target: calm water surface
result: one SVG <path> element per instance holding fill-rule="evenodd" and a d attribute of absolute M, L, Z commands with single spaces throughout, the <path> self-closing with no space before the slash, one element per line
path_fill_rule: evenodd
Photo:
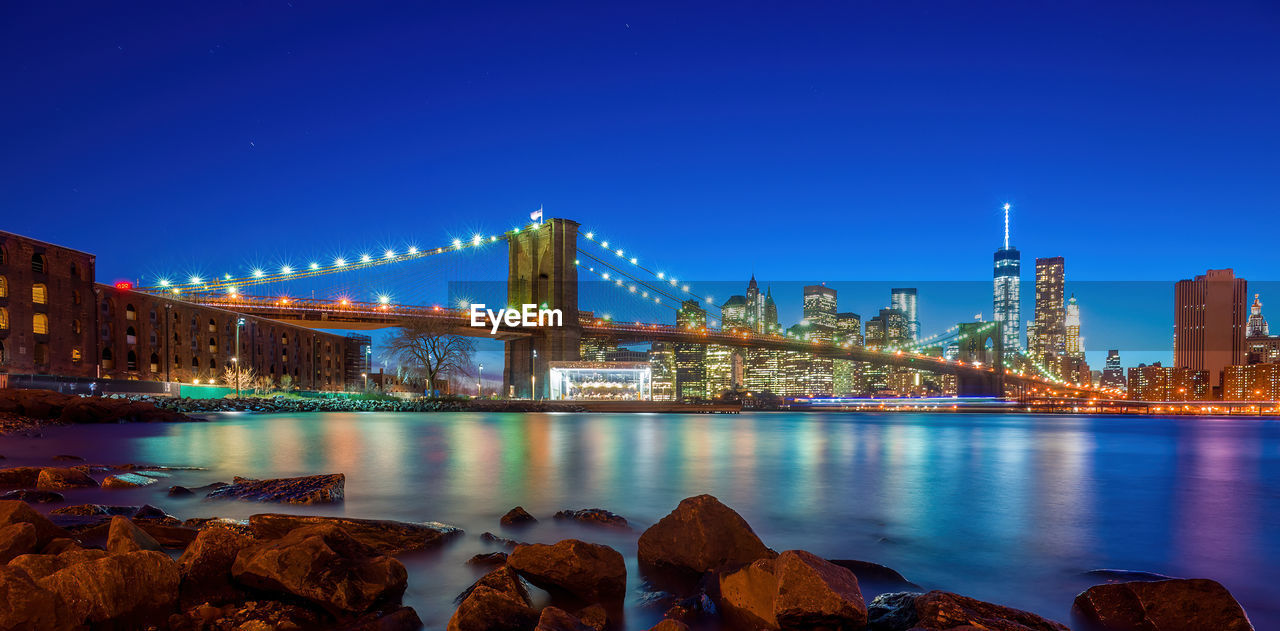
<path fill-rule="evenodd" d="M 172 483 L 194 486 L 234 476 L 269 477 L 341 472 L 347 474 L 346 503 L 336 507 L 291 507 L 167 498 L 163 488 L 123 491 L 90 490 L 68 493 L 68 502 L 154 503 L 181 517 L 213 516 L 242 517 L 267 510 L 445 522 L 464 528 L 468 536 L 441 551 L 405 557 L 411 575 L 405 602 L 416 607 L 429 628 L 443 628 L 453 608 L 452 599 L 480 573 L 462 564 L 472 554 L 489 550 L 477 536 L 487 530 L 501 533 L 496 519 L 512 506 L 522 505 L 544 522 L 513 537 L 548 543 L 570 536 L 606 543 L 624 552 L 631 572 L 627 628 L 644 629 L 662 614 L 636 606 L 639 581 L 634 559 L 636 534 L 613 533 L 551 521 L 550 514 L 564 508 L 603 507 L 622 514 L 642 529 L 664 516 L 684 497 L 709 492 L 736 509 L 774 549 L 803 548 L 829 558 L 858 558 L 890 565 L 926 588 L 946 589 L 1034 611 L 1066 622 L 1072 597 L 1093 582 L 1080 573 L 1095 568 L 1118 568 L 1221 580 L 1242 601 L 1258 629 L 1280 629 L 1280 422 L 1255 419 L 1159 419 L 1001 415 L 774 413 L 710 416 L 690 415 L 325 413 L 296 415 L 219 415 L 210 423 L 66 427 L 47 430 L 42 438 L 0 438 L 6 466 L 48 463 L 55 454 L 76 454 L 97 462 L 138 462 L 208 467 L 205 471 L 175 472 Z"/>

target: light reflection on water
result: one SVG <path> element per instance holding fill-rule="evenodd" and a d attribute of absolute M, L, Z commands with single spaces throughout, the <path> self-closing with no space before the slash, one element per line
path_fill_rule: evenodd
<path fill-rule="evenodd" d="M 603 507 L 623 514 L 643 529 L 687 496 L 707 491 L 739 510 L 774 549 L 804 548 L 828 557 L 859 558 L 888 564 L 918 583 L 1025 608 L 1065 621 L 1072 597 L 1091 582 L 1079 573 L 1092 568 L 1122 568 L 1219 579 L 1239 596 L 1259 629 L 1280 627 L 1276 586 L 1280 581 L 1280 422 L 1254 419 L 1168 419 L 920 414 L 581 415 L 328 413 L 307 415 L 225 415 L 210 423 L 53 428 L 42 439 L 0 438 L 7 466 L 46 463 L 54 454 L 73 453 L 99 462 L 140 462 L 209 467 L 207 471 L 176 473 L 172 483 L 194 486 L 234 476 L 269 477 L 344 471 L 348 476 L 346 504 L 334 507 L 269 507 L 273 510 L 454 523 L 469 535 L 440 553 L 407 557 L 411 587 L 406 597 L 431 628 L 442 628 L 452 610 L 451 599 L 477 575 L 462 562 L 484 548 L 477 535 L 498 530 L 497 517 L 519 503 L 544 521 L 515 537 L 548 543 L 570 535 L 611 544 L 628 556 L 632 588 L 639 583 L 634 567 L 635 533 L 612 533 L 552 522 L 549 515 L 563 508 Z M 171 499 L 161 485 L 151 490 L 71 492 L 69 502 L 155 503 L 178 515 L 243 517 L 265 509 L 260 505 Z M 628 628 L 646 628 L 660 613 L 631 609 Z"/>

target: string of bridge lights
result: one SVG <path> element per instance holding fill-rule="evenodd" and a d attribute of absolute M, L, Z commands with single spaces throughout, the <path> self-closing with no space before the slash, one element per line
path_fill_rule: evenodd
<path fill-rule="evenodd" d="M 693 292 L 688 284 L 682 284 L 677 278 L 662 271 L 655 271 L 641 264 L 637 257 L 627 257 L 624 249 L 610 246 L 609 241 L 605 240 L 597 240 L 594 232 L 589 231 L 581 234 L 587 240 L 597 244 L 604 250 L 612 254 L 617 258 L 667 284 L 685 294 L 716 309 L 721 309 L 714 302 L 711 296 L 701 296 Z M 579 248 L 579 252 L 585 252 Z"/>
<path fill-rule="evenodd" d="M 275 269 L 253 268 L 247 274 L 236 276 L 228 273 L 221 276 L 204 277 L 193 273 L 184 282 L 165 277 L 158 278 L 155 285 L 139 287 L 142 292 L 180 294 L 186 292 L 210 292 L 223 291 L 228 295 L 237 296 L 243 287 L 260 285 L 289 280 L 308 278 L 334 273 L 360 270 L 478 247 L 507 239 L 509 234 L 485 235 L 476 234 L 468 239 L 455 238 L 449 245 L 423 249 L 410 245 L 405 250 L 385 249 L 379 256 L 367 251 L 355 257 L 336 256 L 327 264 L 314 260 L 305 266 L 285 264 Z M 516 228 L 512 232 L 517 233 L 522 229 Z"/>
<path fill-rule="evenodd" d="M 674 311 L 679 311 L 679 308 L 662 302 L 663 295 L 647 290 L 639 281 L 627 282 L 636 280 L 626 276 L 620 276 L 616 269 L 613 273 L 585 264 L 579 259 L 575 259 L 575 265 L 590 272 L 609 284 L 639 300 L 647 302 L 652 299 L 653 303 L 663 306 Z M 718 322 L 710 319 L 707 324 L 712 327 L 718 326 Z M 612 319 L 607 315 L 602 315 L 602 319 L 607 320 Z M 668 296 L 668 299 L 675 300 L 675 299 Z"/>

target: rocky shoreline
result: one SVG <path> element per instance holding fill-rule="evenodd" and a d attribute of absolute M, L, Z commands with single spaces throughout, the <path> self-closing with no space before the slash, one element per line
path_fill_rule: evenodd
<path fill-rule="evenodd" d="M 417 613 L 401 601 L 411 576 L 396 556 L 438 548 L 466 536 L 460 529 L 436 522 L 409 522 L 264 512 L 245 519 L 180 519 L 155 506 L 69 505 L 45 513 L 36 508 L 86 487 L 124 488 L 169 482 L 182 470 L 138 464 L 0 468 L 0 487 L 10 488 L 0 503 L 0 629 L 146 629 L 184 631 L 299 629 L 407 631 L 423 627 Z M 825 559 L 804 550 L 775 551 L 766 545 L 738 513 L 709 494 L 686 498 L 666 516 L 642 531 L 620 515 L 599 508 L 559 511 L 550 518 L 580 523 L 589 530 L 639 532 L 634 551 L 577 539 L 534 544 L 485 533 L 478 538 L 497 550 L 476 555 L 467 563 L 488 571 L 459 596 L 447 628 L 451 631 L 600 631 L 628 629 L 623 602 L 638 595 L 639 606 L 663 617 L 651 630 L 730 629 L 889 631 L 1064 631 L 1068 626 L 1031 613 L 945 591 L 924 591 L 888 567 L 860 560 Z M 1252 630 L 1245 612 L 1228 591 L 1213 580 L 1107 574 L 1074 600 L 1073 623 L 1078 630 L 1187 629 Z M 197 488 L 169 486 L 170 496 L 203 496 L 206 501 L 315 505 L 340 503 L 345 498 L 345 475 L 334 473 L 282 479 L 238 478 Z M 515 533 L 539 518 L 516 506 L 493 523 Z M 630 586 L 624 553 L 635 555 L 643 580 L 639 586 Z"/>
<path fill-rule="evenodd" d="M 223 412 L 272 413 L 335 412 L 542 412 L 584 412 L 587 408 L 567 402 L 448 399 L 423 399 L 399 400 L 344 398 L 304 398 L 287 396 L 203 399 L 141 395 L 80 396 L 63 394 L 46 390 L 0 389 L 0 434 L 35 433 L 43 426 L 54 425 L 132 422 L 186 422 L 204 420 L 189 415 Z"/>

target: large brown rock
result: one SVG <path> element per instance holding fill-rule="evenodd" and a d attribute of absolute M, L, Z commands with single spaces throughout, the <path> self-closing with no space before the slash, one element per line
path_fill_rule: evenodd
<path fill-rule="evenodd" d="M 0 629 L 9 630 L 27 629 L 57 631 L 67 630 L 73 628 L 73 622 L 66 613 L 65 606 L 58 594 L 40 586 L 22 569 L 11 567 L 0 567 Z"/>
<path fill-rule="evenodd" d="M 24 502 L 16 501 L 0 501 L 0 527 L 16 523 L 30 523 L 35 529 L 37 547 L 42 548 L 54 539 L 70 537 L 70 533 L 52 523 L 49 519 L 37 512 Z"/>
<path fill-rule="evenodd" d="M 570 595 L 586 603 L 621 603 L 626 594 L 626 567 L 622 555 L 608 546 L 567 538 L 553 545 L 535 544 L 517 546 L 509 556 L 508 564 L 533 584 L 551 592 Z"/>
<path fill-rule="evenodd" d="M 447 625 L 447 631 L 533 631 L 539 618 L 539 612 L 532 608 L 528 593 L 515 571 L 507 565 L 488 572 L 459 596 L 460 603 Z"/>
<path fill-rule="evenodd" d="M 1171 579 L 1156 581 L 1135 581 L 1092 586 L 1075 598 L 1072 614 L 1092 626 L 1109 631 L 1171 631 L 1209 629 L 1217 631 L 1252 631 L 1253 627 L 1242 607 L 1224 586 L 1215 581 L 1207 579 Z"/>
<path fill-rule="evenodd" d="M 256 480 L 237 478 L 236 483 L 224 486 L 207 493 L 206 499 L 234 499 L 267 502 L 302 504 L 333 503 L 340 502 L 344 500 L 345 474 L 338 473 L 287 478 Z"/>
<path fill-rule="evenodd" d="M 460 529 L 435 522 L 415 523 L 386 520 L 361 519 L 342 517 L 289 515 L 285 514 L 258 514 L 250 517 L 249 524 L 255 536 L 260 539 L 271 539 L 278 538 L 299 527 L 328 524 L 339 527 L 357 540 L 385 554 L 400 554 L 405 552 L 425 549 L 439 545 L 448 539 L 463 534 Z"/>
<path fill-rule="evenodd" d="M 342 627 L 340 631 L 421 631 L 423 623 L 414 609 L 406 606 L 387 612 L 376 612 L 362 617 Z"/>
<path fill-rule="evenodd" d="M 855 576 L 848 569 L 838 566 L 805 551 L 785 551 L 775 559 L 761 559 L 742 569 L 720 577 L 720 597 L 725 616 L 744 627 L 795 630 L 805 629 L 862 630 L 867 623 L 867 611 Z"/>
<path fill-rule="evenodd" d="M 120 554 L 142 550 L 161 551 L 161 546 L 156 540 L 133 523 L 129 518 L 121 516 L 113 516 L 110 522 L 106 545 L 106 550 L 112 554 Z"/>
<path fill-rule="evenodd" d="M 624 517 L 600 508 L 589 508 L 577 510 L 562 510 L 554 514 L 554 519 L 574 521 L 585 524 L 622 529 L 629 529 L 630 525 Z"/>
<path fill-rule="evenodd" d="M 868 631 L 937 631 L 955 629 L 980 629 L 986 631 L 1070 631 L 1066 626 L 1028 612 L 942 591 L 932 591 L 927 593 L 899 592 L 879 595 L 868 607 Z"/>
<path fill-rule="evenodd" d="M 156 478 L 132 473 L 122 473 L 109 476 L 103 480 L 101 487 L 108 489 L 132 489 L 150 485 L 157 482 Z"/>
<path fill-rule="evenodd" d="M 29 466 L 22 466 L 20 467 L 12 467 L 0 469 L 0 486 L 7 487 L 35 487 L 40 473 L 43 467 Z"/>
<path fill-rule="evenodd" d="M 529 513 L 521 506 L 516 506 L 509 511 L 500 518 L 501 525 L 510 527 L 514 527 L 528 525 L 537 522 L 537 519 Z"/>
<path fill-rule="evenodd" d="M 87 624 L 96 629 L 139 629 L 151 625 L 164 625 L 170 614 L 177 612 L 179 577 L 178 565 L 165 554 L 152 551 L 138 551 L 124 554 L 111 555 L 98 560 L 71 565 L 39 580 L 38 585 L 60 595 L 66 604 L 66 611 L 76 624 Z"/>
<path fill-rule="evenodd" d="M 685 623 L 681 621 L 670 619 L 664 619 L 649 629 L 648 631 L 689 631 L 690 627 Z"/>
<path fill-rule="evenodd" d="M 206 602 L 217 604 L 233 601 L 241 595 L 242 591 L 232 580 L 232 567 L 239 552 L 254 543 L 253 538 L 225 527 L 213 527 L 201 531 L 178 560 L 181 579 L 180 600 L 184 609 Z"/>
<path fill-rule="evenodd" d="M 559 608 L 552 606 L 547 606 L 542 610 L 534 631 L 595 631 L 592 627 L 585 624 L 578 618 Z"/>
<path fill-rule="evenodd" d="M 406 587 L 407 572 L 400 562 L 358 541 L 336 526 L 325 524 L 295 529 L 280 539 L 259 543 L 239 550 L 232 568 L 232 575 L 239 583 L 258 590 L 290 594 L 317 604 L 336 616 L 364 613 L 377 604 L 398 603 Z"/>
<path fill-rule="evenodd" d="M 47 577 L 67 567 L 81 563 L 99 560 L 108 556 L 107 551 L 96 549 L 84 549 L 74 548 L 55 554 L 28 554 L 17 557 L 10 562 L 8 566 L 23 569 L 32 579 L 37 580 Z"/>
<path fill-rule="evenodd" d="M 15 489 L 0 495 L 0 500 L 17 500 L 29 503 L 39 503 L 44 504 L 64 501 L 65 497 L 61 494 L 53 491 L 43 491 L 31 489 Z"/>
<path fill-rule="evenodd" d="M 32 524 L 24 522 L 19 522 L 0 527 L 0 564 L 6 564 L 16 557 L 34 552 L 38 549 L 36 530 Z"/>
<path fill-rule="evenodd" d="M 678 507 L 641 535 L 638 544 L 638 559 L 642 566 L 700 574 L 711 570 L 736 569 L 763 558 L 772 558 L 775 554 L 768 549 L 740 515 L 711 495 L 700 495 L 683 500 Z"/>
<path fill-rule="evenodd" d="M 36 489 L 54 491 L 67 489 L 84 488 L 95 488 L 99 486 L 95 480 L 82 470 L 77 468 L 69 468 L 49 467 L 41 470 L 38 476 L 36 484 Z"/>

